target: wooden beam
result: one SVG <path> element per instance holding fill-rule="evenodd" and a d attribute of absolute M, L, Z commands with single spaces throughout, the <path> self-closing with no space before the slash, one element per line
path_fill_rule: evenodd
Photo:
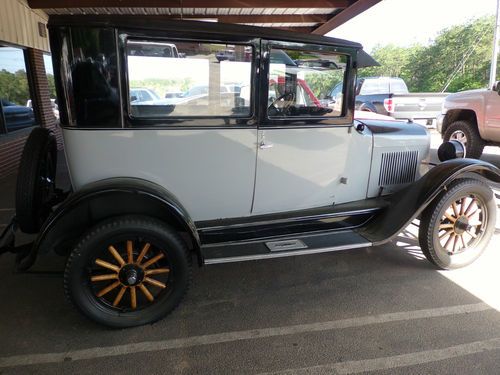
<path fill-rule="evenodd" d="M 209 16 L 205 15 L 191 16 L 184 16 L 184 18 L 215 18 L 224 23 L 305 23 L 303 22 L 312 23 L 323 23 L 329 20 L 329 15 L 323 14 L 313 14 L 295 15 L 297 14 L 290 15 L 285 14 L 281 15 L 221 15 Z"/>
<path fill-rule="evenodd" d="M 209 2 L 205 0 L 101 0 L 28 0 L 28 5 L 33 9 L 56 8 L 93 8 L 116 7 L 149 8 L 154 8 L 158 7 L 163 8 L 267 8 L 345 8 L 349 6 L 351 0 L 213 0 Z"/>
<path fill-rule="evenodd" d="M 339 26 L 346 22 L 370 8 L 380 2 L 382 0 L 357 0 L 353 4 L 332 17 L 332 18 L 312 31 L 312 34 L 324 35 Z"/>

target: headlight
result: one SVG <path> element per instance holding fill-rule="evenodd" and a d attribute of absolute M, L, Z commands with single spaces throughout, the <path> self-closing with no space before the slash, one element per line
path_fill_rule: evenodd
<path fill-rule="evenodd" d="M 451 140 L 447 142 L 443 142 L 438 149 L 438 157 L 441 162 L 448 160 L 460 158 L 464 158 L 466 155 L 466 149 L 464 144 L 457 140 Z"/>

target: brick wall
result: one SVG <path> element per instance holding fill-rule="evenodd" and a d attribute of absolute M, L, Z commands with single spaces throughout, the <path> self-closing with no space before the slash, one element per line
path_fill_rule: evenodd
<path fill-rule="evenodd" d="M 29 132 L 21 131 L 24 134 L 16 134 L 14 138 L 10 135 L 2 136 L 2 137 L 8 137 L 5 139 L 0 139 L 0 179 L 16 172 L 18 167 L 23 147 L 26 140 L 28 136 Z"/>
<path fill-rule="evenodd" d="M 32 82 L 32 103 L 37 119 L 42 127 L 48 128 L 53 130 L 58 142 L 58 148 L 62 150 L 62 135 L 59 127 L 57 126 L 50 100 L 48 84 L 43 58 L 43 52 L 40 50 L 29 48 L 26 53 Z M 0 179 L 16 172 L 19 165 L 20 159 L 25 142 L 31 129 L 25 129 L 14 133 L 0 136 Z"/>
<path fill-rule="evenodd" d="M 32 101 L 33 99 L 33 107 L 41 126 L 53 130 L 58 142 L 58 148 L 62 150 L 62 134 L 59 127 L 57 126 L 51 103 L 47 77 L 43 59 L 43 52 L 39 50 L 30 48 L 27 52 L 29 66 L 30 66 L 34 91 Z"/>

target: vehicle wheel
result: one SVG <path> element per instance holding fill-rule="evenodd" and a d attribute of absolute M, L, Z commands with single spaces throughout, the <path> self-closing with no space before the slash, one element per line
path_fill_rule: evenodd
<path fill-rule="evenodd" d="M 484 183 L 475 179 L 458 179 L 451 184 L 446 191 L 439 196 L 423 213 L 419 231 L 419 240 L 422 251 L 429 261 L 442 269 L 454 269 L 463 267 L 475 261 L 484 251 L 495 229 L 496 217 L 496 205 L 492 190 Z"/>
<path fill-rule="evenodd" d="M 117 328 L 131 327 L 155 322 L 165 316 L 177 307 L 188 289 L 191 279 L 191 259 L 184 242 L 174 230 L 165 224 L 155 219 L 139 216 L 122 216 L 105 221 L 97 225 L 84 235 L 69 256 L 64 273 L 64 285 L 66 294 L 79 311 L 92 320 L 104 325 Z"/>
<path fill-rule="evenodd" d="M 53 197 L 55 189 L 56 168 L 57 162 L 57 143 L 55 137 L 48 129 L 40 128 L 34 128 L 30 134 L 24 147 L 20 163 L 17 180 L 16 195 L 16 216 L 21 230 L 26 233 L 37 233 L 45 220 L 48 216 L 51 210 L 49 202 Z"/>
<path fill-rule="evenodd" d="M 471 158 L 477 159 L 481 157 L 485 144 L 481 138 L 479 133 L 476 127 L 472 124 L 466 121 L 454 121 L 447 129 L 443 137 L 444 141 L 457 140 L 461 142 L 465 145 L 466 149 L 466 157 Z"/>

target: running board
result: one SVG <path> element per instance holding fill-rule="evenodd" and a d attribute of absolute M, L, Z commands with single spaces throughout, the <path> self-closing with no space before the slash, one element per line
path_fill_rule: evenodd
<path fill-rule="evenodd" d="M 308 235 L 277 239 L 270 239 L 251 242 L 207 245 L 201 248 L 205 264 L 215 264 L 237 262 L 302 255 L 312 254 L 353 249 L 358 248 L 369 247 L 373 244 L 357 233 L 352 231 L 344 231 L 332 233 Z"/>

